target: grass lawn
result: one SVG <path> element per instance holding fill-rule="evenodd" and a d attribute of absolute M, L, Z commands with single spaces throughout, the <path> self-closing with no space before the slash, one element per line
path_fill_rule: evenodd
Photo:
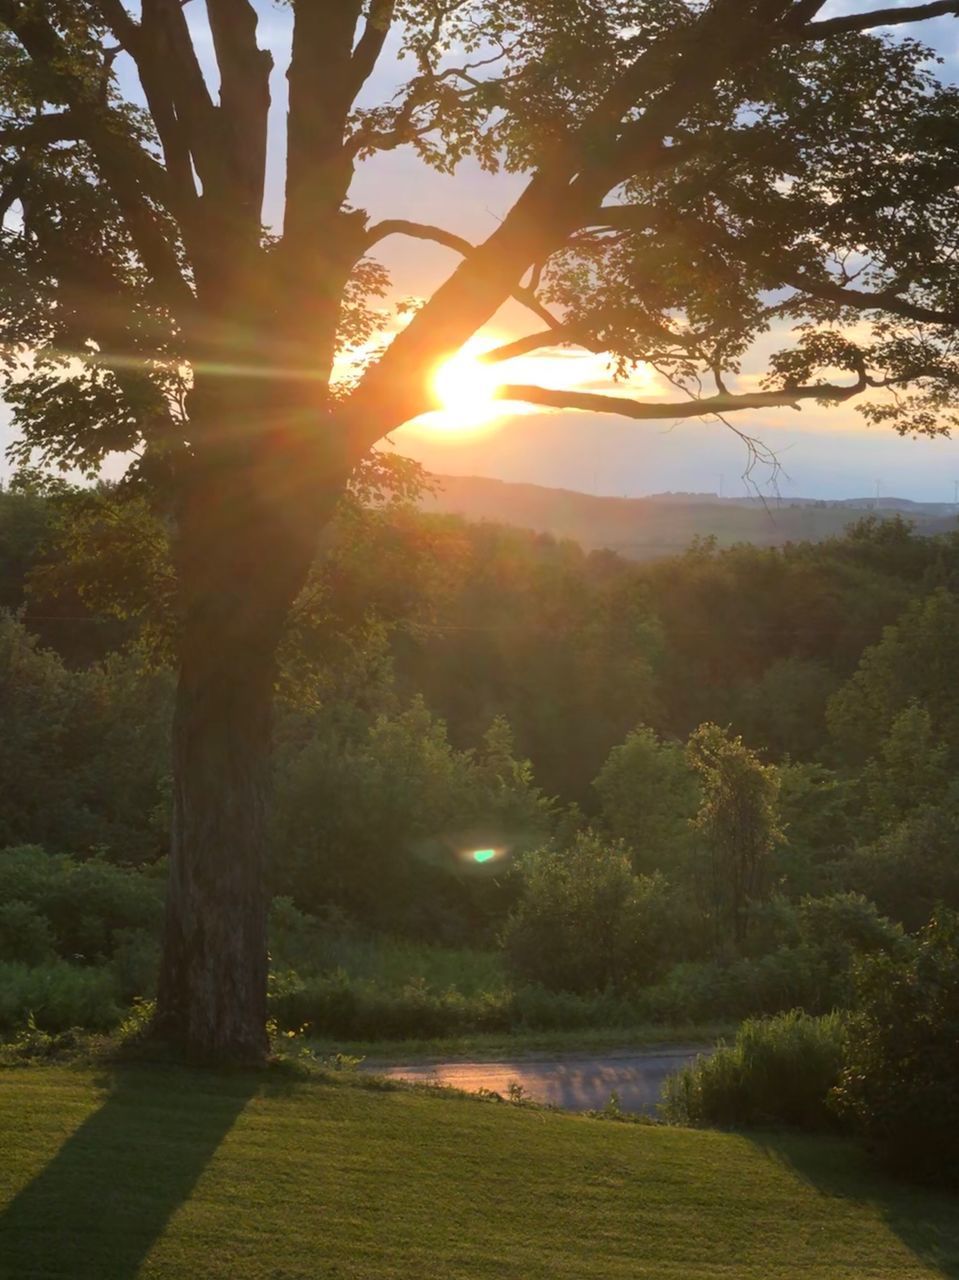
<path fill-rule="evenodd" d="M 0 1276 L 96 1279 L 221 1277 L 225 1280 L 390 1279 L 584 1280 L 814 1277 L 826 1280 L 959 1276 L 959 1200 L 898 1187 L 869 1173 L 854 1149 L 839 1140 L 760 1138 L 613 1123 L 407 1090 L 382 1091 L 352 1082 L 299 1080 L 288 1074 L 222 1075 L 139 1066 L 114 1070 L 38 1067 L 0 1071 Z"/>

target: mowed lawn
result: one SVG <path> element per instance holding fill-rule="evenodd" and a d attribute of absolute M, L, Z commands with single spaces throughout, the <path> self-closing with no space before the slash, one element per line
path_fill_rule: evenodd
<path fill-rule="evenodd" d="M 265 1076 L 223 1075 L 138 1066 L 114 1072 L 38 1067 L 0 1071 L 0 1276 L 107 1280 L 141 1277 L 288 1280 L 322 1277 L 417 1280 L 654 1277 L 658 1280 L 897 1277 L 959 1276 L 959 1200 L 900 1187 L 870 1173 L 854 1149 L 842 1141 L 732 1135 L 603 1122 L 448 1096 Z"/>

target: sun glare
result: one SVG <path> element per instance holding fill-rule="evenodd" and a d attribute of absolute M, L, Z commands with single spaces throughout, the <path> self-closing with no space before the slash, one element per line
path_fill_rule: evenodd
<path fill-rule="evenodd" d="M 448 431 L 468 431 L 488 425 L 502 415 L 502 406 L 495 396 L 495 391 L 500 379 L 495 366 L 485 364 L 468 349 L 464 349 L 438 366 L 432 377 L 432 390 L 440 406 L 430 417 L 430 425 L 437 429 Z"/>
<path fill-rule="evenodd" d="M 617 384 L 611 380 L 606 356 L 592 352 L 547 350 L 517 357 L 502 363 L 485 363 L 481 353 L 506 339 L 501 335 L 493 342 L 488 334 L 471 340 L 461 350 L 438 365 L 432 375 L 430 384 L 436 408 L 420 416 L 410 425 L 416 434 L 466 442 L 478 435 L 485 435 L 511 419 L 528 414 L 543 413 L 542 407 L 526 402 L 506 402 L 496 394 L 502 385 L 530 383 L 562 390 L 595 390 L 614 395 L 650 396 L 658 391 L 654 371 L 647 365 L 638 365 L 627 383 Z"/>

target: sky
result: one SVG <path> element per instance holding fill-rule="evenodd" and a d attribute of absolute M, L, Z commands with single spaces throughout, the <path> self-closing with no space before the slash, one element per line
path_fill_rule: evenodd
<path fill-rule="evenodd" d="M 623 497 L 669 491 L 718 492 L 731 496 L 748 491 L 747 453 L 742 441 L 719 422 L 639 422 L 582 412 L 511 411 L 502 405 L 494 419 L 453 405 L 440 416 L 403 427 L 392 436 L 391 446 L 437 473 L 488 476 Z M 778 491 L 784 496 L 835 498 L 881 494 L 927 501 L 953 501 L 959 479 L 959 440 L 902 439 L 887 427 L 868 427 L 850 404 L 825 408 L 807 404 L 801 412 L 782 410 L 736 414 L 735 425 L 763 442 L 779 459 Z M 379 155 L 359 169 L 351 196 L 352 205 L 367 209 L 373 221 L 390 216 L 438 224 L 475 242 L 490 234 L 523 187 L 522 176 L 484 173 L 469 159 L 450 177 L 428 170 L 407 147 Z M 457 264 L 456 256 L 437 245 L 392 236 L 376 250 L 393 277 L 389 303 L 409 296 L 427 296 Z M 601 357 L 568 351 L 524 359 L 521 368 L 510 368 L 509 379 L 558 386 L 605 386 L 608 377 Z M 290 12 L 262 0 L 260 38 L 275 54 L 273 125 L 283 125 Z M 945 17 L 912 29 L 947 61 L 942 74 L 959 80 L 959 22 Z M 265 211 L 267 224 L 277 224 L 282 214 L 283 162 L 281 127 L 273 127 Z M 479 348 L 542 326 L 513 303 L 503 310 L 477 341 Z M 391 56 L 384 58 L 365 89 L 366 100 L 383 101 L 392 94 L 405 68 Z M 672 398 L 649 372 L 640 371 L 636 391 L 647 398 Z M 200 4 L 187 6 L 201 55 L 210 49 Z M 826 12 L 860 11 L 873 6 L 860 0 L 836 0 Z M 750 480 L 771 492 L 772 476 L 760 465 Z M 467 360 L 460 395 L 476 397 Z M 455 402 L 459 375 L 450 369 L 446 380 Z M 131 92 L 135 92 L 133 76 L 120 62 L 117 67 Z M 747 376 L 762 369 L 760 353 L 744 370 Z M 0 404 L 0 443 L 10 435 Z M 767 351 L 783 344 L 783 333 L 768 337 Z"/>

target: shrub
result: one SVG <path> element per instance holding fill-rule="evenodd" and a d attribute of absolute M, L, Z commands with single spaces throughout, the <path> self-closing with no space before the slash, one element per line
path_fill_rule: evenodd
<path fill-rule="evenodd" d="M 799 1009 L 771 1018 L 744 1021 L 732 1046 L 722 1046 L 709 1056 L 703 1056 L 668 1079 L 664 1087 L 663 1115 L 671 1122 L 684 1124 L 749 1125 L 782 1125 L 812 1130 L 826 1129 L 836 1123 L 827 1098 L 838 1079 L 842 1063 L 843 1022 L 837 1013 L 813 1018 Z"/>
<path fill-rule="evenodd" d="M 570 849 L 544 848 L 526 858 L 523 867 L 526 878 L 523 896 L 505 924 L 502 938 L 508 963 L 518 977 L 540 983 L 552 989 L 586 993 L 647 982 L 662 966 L 669 942 L 668 889 L 661 876 L 646 877 L 635 875 L 623 845 L 608 842 L 588 831 L 577 834 Z"/>
<path fill-rule="evenodd" d="M 113 974 L 106 967 L 76 966 L 55 960 L 32 968 L 20 963 L 0 963 L 0 1028 L 8 1030 L 26 1026 L 32 1014 L 36 1027 L 43 1031 L 58 1032 L 75 1026 L 97 1031 L 108 1031 L 118 1024 L 122 1016 Z"/>
<path fill-rule="evenodd" d="M 51 957 L 53 950 L 53 940 L 48 923 L 31 904 L 18 899 L 13 899 L 0 904 L 0 960 L 37 964 Z"/>
<path fill-rule="evenodd" d="M 46 921 L 57 953 L 63 958 L 90 961 L 110 956 L 127 929 L 138 929 L 157 932 L 162 912 L 162 883 L 155 872 L 126 870 L 95 857 L 83 862 L 64 855 L 51 854 L 36 846 L 23 846 L 0 851 L 0 902 L 24 902 Z"/>
<path fill-rule="evenodd" d="M 160 946 L 153 934 L 141 929 L 118 930 L 114 936 L 115 947 L 110 963 L 110 969 L 114 977 L 118 994 L 125 1004 L 137 999 L 147 1000 L 155 995 L 160 959 Z"/>
<path fill-rule="evenodd" d="M 596 1026 L 635 1025 L 638 1010 L 629 1002 L 611 995 L 588 996 L 552 991 L 534 984 L 467 994 L 452 988 L 437 991 L 424 981 L 410 981 L 396 989 L 385 989 L 371 980 L 351 977 L 341 971 L 320 977 L 303 978 L 292 972 L 271 975 L 270 1013 L 280 1031 L 310 1029 L 314 1034 L 361 1040 L 375 1040 L 435 1038 L 477 1032 L 504 1032 L 514 1030 L 549 1031 Z"/>
<path fill-rule="evenodd" d="M 861 964 L 856 979 L 860 1007 L 850 1021 L 844 1067 L 833 1096 L 838 1112 L 851 1121 L 881 1162 L 891 1169 L 924 1180 L 959 1186 L 959 915 L 943 909 L 922 932 L 913 947 L 875 956 Z"/>

